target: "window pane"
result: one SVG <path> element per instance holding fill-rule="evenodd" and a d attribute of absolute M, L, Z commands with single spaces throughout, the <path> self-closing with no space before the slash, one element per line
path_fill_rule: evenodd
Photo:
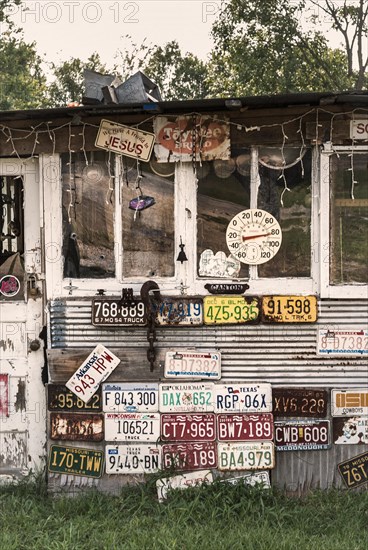
<path fill-rule="evenodd" d="M 114 212 L 114 195 L 113 190 L 114 156 L 102 151 L 88 153 L 88 165 L 84 155 L 80 153 L 72 154 L 67 153 L 62 155 L 62 183 L 63 197 L 62 201 L 63 215 L 63 239 L 64 277 L 75 277 L 100 278 L 113 277 L 115 273 L 113 216 Z"/>
<path fill-rule="evenodd" d="M 311 263 L 311 151 L 306 151 L 300 162 L 300 148 L 286 148 L 281 152 L 280 148 L 259 148 L 259 169 L 260 183 L 258 191 L 258 207 L 272 214 L 278 221 L 282 230 L 282 243 L 278 252 L 270 261 L 258 267 L 258 273 L 260 277 L 310 277 Z M 284 164 L 284 172 L 279 168 Z"/>
<path fill-rule="evenodd" d="M 135 162 L 124 159 L 125 184 L 123 189 L 122 214 L 123 238 L 123 277 L 166 277 L 174 275 L 174 180 L 175 163 L 151 163 L 154 168 L 154 172 L 149 163 L 142 163 L 139 167 L 141 178 L 137 172 L 137 167 Z M 138 201 L 143 197 L 142 203 Z"/>
<path fill-rule="evenodd" d="M 23 181 L 21 177 L 15 177 L 0 176 L 1 198 L 0 204 L 1 208 L 1 227 L 0 250 L 0 265 L 8 258 L 17 252 L 23 255 L 24 249 L 24 228 L 23 205 Z"/>
<path fill-rule="evenodd" d="M 198 275 L 202 277 L 227 278 L 248 277 L 249 271 L 248 266 L 240 262 L 231 255 L 226 243 L 226 229 L 231 219 L 241 211 L 249 208 L 250 200 L 250 151 L 244 150 L 235 157 L 227 161 L 217 160 L 203 164 L 197 171 L 198 182 L 197 205 L 197 257 Z"/>
<path fill-rule="evenodd" d="M 361 154 L 355 153 L 351 156 L 345 154 L 333 155 L 330 159 L 331 201 L 330 214 L 331 218 L 330 231 L 330 252 L 331 256 L 330 271 L 330 282 L 336 284 L 356 282 L 361 283 L 367 283 L 368 233 L 368 153 Z"/>

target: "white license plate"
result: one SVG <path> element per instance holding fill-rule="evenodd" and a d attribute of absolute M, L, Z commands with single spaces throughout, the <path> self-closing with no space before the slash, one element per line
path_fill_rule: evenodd
<path fill-rule="evenodd" d="M 256 443 L 218 443 L 218 466 L 219 470 L 258 470 L 274 468 L 275 464 L 274 454 L 274 444 L 271 442 L 260 442 Z"/>
<path fill-rule="evenodd" d="M 165 377 L 170 378 L 186 378 L 209 379 L 220 379 L 221 373 L 221 356 L 219 352 L 203 352 L 194 350 L 192 351 L 186 351 L 178 350 L 176 351 L 167 351 L 165 359 Z"/>
<path fill-rule="evenodd" d="M 326 330 L 318 329 L 317 355 L 338 356 L 346 355 L 358 357 L 368 354 L 368 330 Z"/>
<path fill-rule="evenodd" d="M 166 384 L 164 383 L 159 385 L 159 408 L 160 412 L 208 412 L 213 411 L 214 406 L 213 402 L 214 394 L 214 383 L 194 383 L 172 384 Z"/>
<path fill-rule="evenodd" d="M 211 470 L 200 470 L 202 471 L 197 471 L 185 473 L 170 477 L 157 480 L 156 485 L 158 496 L 158 500 L 161 502 L 168 497 L 167 496 L 168 492 L 174 489 L 185 489 L 189 487 L 198 486 L 202 485 L 204 483 L 209 484 L 213 482 L 213 475 Z"/>
<path fill-rule="evenodd" d="M 158 412 L 158 383 L 112 383 L 110 384 L 103 384 L 102 389 L 103 412 Z"/>
<path fill-rule="evenodd" d="M 160 415 L 157 413 L 105 413 L 105 441 L 119 441 L 134 442 L 138 441 L 155 442 L 160 438 Z"/>
<path fill-rule="evenodd" d="M 270 488 L 271 486 L 269 472 L 267 471 L 263 471 L 261 472 L 257 472 L 239 475 L 229 478 L 221 479 L 221 482 L 225 482 L 234 485 L 239 483 L 243 483 L 246 485 L 254 486 L 260 484 L 265 488 Z"/>
<path fill-rule="evenodd" d="M 221 384 L 215 385 L 215 412 L 243 413 L 264 412 L 272 412 L 272 397 L 271 384 L 235 384 Z"/>
<path fill-rule="evenodd" d="M 368 415 L 368 390 L 365 388 L 359 388 L 355 389 L 346 390 L 342 389 L 331 390 L 331 412 L 332 416 L 364 416 Z"/>
<path fill-rule="evenodd" d="M 154 473 L 161 469 L 161 457 L 160 450 L 156 445 L 142 444 L 138 445 L 132 444 L 123 444 L 119 445 L 106 445 L 106 474 L 127 474 Z"/>

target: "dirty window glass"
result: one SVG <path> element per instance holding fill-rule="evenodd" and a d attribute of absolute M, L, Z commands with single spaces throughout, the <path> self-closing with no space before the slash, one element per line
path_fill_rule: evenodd
<path fill-rule="evenodd" d="M 123 265 L 123 277 L 166 277 L 173 276 L 175 267 L 174 250 L 174 180 L 175 164 L 154 162 L 138 164 L 132 160 L 123 158 L 122 190 Z"/>
<path fill-rule="evenodd" d="M 282 231 L 282 241 L 279 251 L 270 261 L 258 266 L 258 277 L 310 277 L 311 271 L 311 150 L 302 151 L 298 148 L 261 148 L 259 150 L 259 174 L 260 182 L 258 190 L 258 207 L 268 212 L 278 220 Z"/>
<path fill-rule="evenodd" d="M 62 156 L 62 202 L 64 277 L 99 278 L 113 277 L 115 273 L 113 216 L 114 212 L 113 176 L 114 172 L 114 156 L 102 151 L 97 152 L 64 154 Z"/>
<path fill-rule="evenodd" d="M 0 204 L 1 206 L 1 223 L 0 254 L 0 265 L 8 258 L 17 252 L 21 254 L 24 252 L 24 230 L 23 207 L 23 181 L 21 177 L 0 176 L 1 196 Z"/>
<path fill-rule="evenodd" d="M 197 169 L 198 186 L 197 197 L 197 257 L 198 275 L 202 277 L 227 278 L 232 279 L 240 277 L 248 277 L 248 266 L 240 262 L 231 255 L 226 243 L 226 229 L 231 219 L 239 212 L 249 208 L 250 202 L 250 153 L 247 149 L 227 160 L 219 160 L 203 163 Z"/>
<path fill-rule="evenodd" d="M 330 159 L 330 178 L 331 190 L 330 213 L 330 280 L 331 284 L 358 283 L 367 283 L 368 275 L 367 268 L 368 246 L 368 181 L 367 177 L 368 163 L 368 153 L 362 153 L 344 154 L 340 153 L 339 156 L 333 155 Z"/>

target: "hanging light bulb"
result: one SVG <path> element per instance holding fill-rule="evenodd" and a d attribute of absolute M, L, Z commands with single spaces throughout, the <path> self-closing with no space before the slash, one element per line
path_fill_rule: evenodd
<path fill-rule="evenodd" d="M 177 261 L 180 261 L 181 265 L 184 261 L 188 261 L 187 257 L 184 251 L 184 249 L 185 245 L 182 242 L 182 238 L 180 235 L 180 243 L 179 245 L 180 251 L 177 258 Z"/>

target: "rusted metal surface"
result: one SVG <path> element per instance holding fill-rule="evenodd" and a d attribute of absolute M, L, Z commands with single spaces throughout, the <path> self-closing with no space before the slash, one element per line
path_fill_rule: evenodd
<path fill-rule="evenodd" d="M 62 384 L 47 384 L 48 406 L 48 410 L 53 411 L 84 412 L 99 412 L 102 410 L 101 393 L 101 386 L 87 403 L 86 403 L 77 396 Z"/>
<path fill-rule="evenodd" d="M 342 463 L 338 464 L 338 470 L 346 486 L 349 488 L 357 487 L 364 484 L 368 482 L 368 450 L 366 452 L 352 458 Z"/>
<path fill-rule="evenodd" d="M 50 438 L 56 440 L 85 441 L 102 441 L 104 438 L 104 428 L 103 415 L 99 414 L 77 413 L 78 414 L 68 413 L 56 413 L 50 412 Z"/>
<path fill-rule="evenodd" d="M 274 416 L 291 417 L 303 416 L 310 417 L 318 417 L 323 418 L 327 416 L 328 394 L 326 390 L 319 389 L 297 388 L 272 388 L 273 411 Z"/>

